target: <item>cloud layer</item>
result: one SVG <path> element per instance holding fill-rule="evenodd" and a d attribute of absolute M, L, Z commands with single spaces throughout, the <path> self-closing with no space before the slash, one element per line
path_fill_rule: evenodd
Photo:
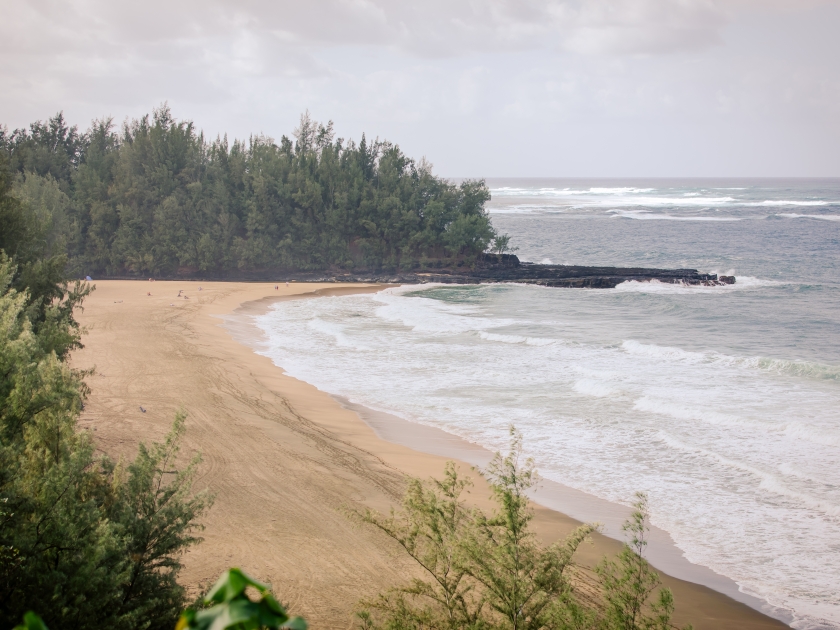
<path fill-rule="evenodd" d="M 838 139 L 840 74 L 833 60 L 840 57 L 833 33 L 840 24 L 840 2 L 774 0 L 412 0 L 265 0 L 116 3 L 103 0 L 0 0 L 0 82 L 0 122 L 14 127 L 62 109 L 81 123 L 100 115 L 137 115 L 168 99 L 179 116 L 192 117 L 210 132 L 288 134 L 297 113 L 308 107 L 349 134 L 388 135 L 444 165 L 451 174 L 525 174 L 542 164 L 539 175 L 562 174 L 574 164 L 546 148 L 588 141 L 609 149 L 616 158 L 595 155 L 589 146 L 576 148 L 586 157 L 585 174 L 632 174 L 616 172 L 645 138 L 659 150 L 678 151 L 677 135 L 682 134 L 699 157 L 682 157 L 681 175 L 706 175 L 716 157 L 702 137 L 748 137 L 758 146 L 768 132 L 790 156 L 782 160 L 757 151 L 759 170 L 840 175 L 840 163 L 831 160 L 822 142 Z M 505 160 L 487 154 L 488 137 L 504 143 L 523 134 L 540 134 L 530 139 L 531 157 Z M 643 174 L 665 174 L 663 166 L 675 164 L 652 150 Z M 723 171 L 750 170 L 746 151 L 742 157 L 720 161 Z M 519 149 L 499 146 L 496 155 L 515 154 Z"/>

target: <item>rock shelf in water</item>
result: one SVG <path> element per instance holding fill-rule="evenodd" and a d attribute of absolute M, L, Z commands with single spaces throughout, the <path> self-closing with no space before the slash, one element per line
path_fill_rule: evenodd
<path fill-rule="evenodd" d="M 665 283 L 704 286 L 717 286 L 735 283 L 735 277 L 701 273 L 693 269 L 671 269 L 577 266 L 532 263 L 522 262 L 514 255 L 504 255 L 484 254 L 473 268 L 460 267 L 419 272 L 373 273 L 344 273 L 328 274 L 320 273 L 292 274 L 287 277 L 291 280 L 317 282 L 368 282 L 412 284 L 437 283 L 454 284 L 519 283 L 551 287 L 578 288 L 613 288 L 625 281 L 649 282 L 654 280 Z"/>

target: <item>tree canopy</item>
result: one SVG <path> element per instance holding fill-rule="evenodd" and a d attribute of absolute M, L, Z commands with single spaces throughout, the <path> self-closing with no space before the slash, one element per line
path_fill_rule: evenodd
<path fill-rule="evenodd" d="M 485 250 L 495 235 L 484 207 L 490 196 L 484 181 L 465 181 L 457 185 L 434 175 L 430 164 L 408 158 L 396 144 L 362 137 L 358 143 L 335 137 L 332 123 L 320 124 L 304 113 L 291 138 L 284 136 L 278 142 L 261 135 L 229 142 L 226 136 L 209 142 L 192 122 L 176 120 L 165 104 L 150 114 L 117 127 L 111 119 L 95 120 L 86 132 L 68 124 L 60 113 L 48 121 L 32 123 L 28 129 L 0 130 L 0 153 L 5 154 L 14 183 L 14 195 L 39 207 L 41 239 L 66 259 L 72 273 L 118 276 L 174 276 L 180 274 L 226 277 L 256 275 L 277 271 L 342 270 L 395 270 L 470 261 Z"/>

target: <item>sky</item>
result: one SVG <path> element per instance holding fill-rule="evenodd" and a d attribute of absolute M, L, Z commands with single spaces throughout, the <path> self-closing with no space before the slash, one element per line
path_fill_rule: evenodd
<path fill-rule="evenodd" d="M 151 0 L 129 3 L 106 0 L 0 0 L 0 123 L 12 130 L 60 112 L 84 130 L 94 118 L 113 117 L 116 123 L 148 113 L 166 101 L 176 118 L 191 120 L 210 137 L 226 133 L 231 138 L 262 134 L 275 138 L 291 134 L 304 110 L 317 120 L 333 120 L 338 137 L 359 139 L 362 133 L 397 143 L 412 158 L 427 157 L 439 175 L 454 177 L 825 177 L 840 176 L 840 0 Z"/>

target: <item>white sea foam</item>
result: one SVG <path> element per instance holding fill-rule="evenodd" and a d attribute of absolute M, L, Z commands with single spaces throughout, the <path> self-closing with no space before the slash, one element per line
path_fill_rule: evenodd
<path fill-rule="evenodd" d="M 543 338 L 501 334 L 482 331 L 478 334 L 480 338 L 489 341 L 512 344 L 525 344 L 535 346 L 545 346 L 554 344 L 558 340 L 547 338 Z"/>
<path fill-rule="evenodd" d="M 549 205 L 550 204 L 523 204 L 495 205 L 487 210 L 493 214 L 567 214 L 571 211 L 575 210 L 574 205 L 570 203 Z"/>
<path fill-rule="evenodd" d="M 827 446 L 840 446 L 840 432 L 822 427 L 818 427 L 798 421 L 793 421 L 781 426 L 782 430 L 786 436 L 793 438 L 803 439 L 816 444 Z"/>
<path fill-rule="evenodd" d="M 622 194 L 645 193 L 653 192 L 656 189 L 650 188 L 617 187 L 598 187 L 594 188 L 590 188 L 589 192 L 593 194 L 606 194 L 617 195 Z"/>
<path fill-rule="evenodd" d="M 573 389 L 576 391 L 587 396 L 602 397 L 607 397 L 614 396 L 620 391 L 604 382 L 590 379 L 581 379 L 574 382 Z"/>
<path fill-rule="evenodd" d="M 646 281 L 625 281 L 616 286 L 613 291 L 625 293 L 639 293 L 685 295 L 719 295 L 735 291 L 748 290 L 767 287 L 779 286 L 784 283 L 747 276 L 736 276 L 736 283 L 731 285 L 726 284 L 710 286 L 677 283 L 673 284 L 656 280 Z M 733 273 L 723 275 L 735 275 Z"/>
<path fill-rule="evenodd" d="M 751 465 L 745 464 L 704 448 L 687 444 L 662 432 L 660 436 L 663 442 L 674 448 L 702 456 L 729 468 L 749 474 L 757 480 L 761 489 L 792 500 L 812 510 L 834 517 L 840 516 L 840 505 L 814 497 L 806 493 L 794 490 L 775 474 Z"/>
<path fill-rule="evenodd" d="M 730 426 L 743 425 L 756 426 L 753 422 L 747 421 L 735 415 L 716 412 L 708 410 L 705 406 L 692 406 L 679 403 L 672 400 L 663 400 L 645 396 L 635 401 L 633 408 L 639 411 L 649 412 L 668 416 L 682 420 L 697 420 L 716 425 Z"/>
<path fill-rule="evenodd" d="M 837 418 L 840 368 L 813 362 L 744 356 L 716 349 L 717 339 L 709 339 L 712 348 L 656 342 L 647 337 L 617 338 L 615 322 L 631 316 L 646 322 L 643 329 L 655 339 L 658 322 L 650 310 L 650 304 L 694 302 L 677 293 L 660 298 L 632 295 L 643 290 L 689 291 L 696 295 L 721 295 L 748 287 L 760 291 L 780 284 L 739 275 L 736 286 L 688 287 L 625 282 L 614 291 L 560 291 L 529 286 L 405 286 L 375 294 L 276 303 L 259 321 L 268 338 L 263 351 L 291 375 L 365 405 L 446 430 L 494 450 L 505 447 L 510 422 L 524 434 L 526 450 L 546 477 L 612 501 L 627 502 L 638 489 L 649 493 L 654 523 L 668 531 L 687 557 L 737 581 L 743 589 L 796 613 L 799 627 L 827 618 L 826 627 L 840 628 L 840 559 L 824 550 L 840 544 L 840 434 Z M 685 340 L 695 342 L 695 332 L 686 328 Z"/>
<path fill-rule="evenodd" d="M 490 319 L 477 316 L 477 308 L 467 305 L 457 305 L 424 298 L 416 298 L 416 302 L 423 302 L 424 309 L 415 308 L 418 304 L 400 299 L 400 294 L 411 290 L 416 291 L 418 287 L 406 287 L 401 290 L 387 290 L 375 295 L 374 299 L 384 305 L 377 309 L 376 315 L 385 320 L 399 323 L 415 331 L 427 333 L 450 334 L 454 332 L 463 332 L 483 330 L 502 327 L 514 322 L 509 319 Z"/>
<path fill-rule="evenodd" d="M 731 197 L 653 197 L 649 196 L 647 197 L 630 197 L 615 199 L 601 200 L 600 204 L 606 206 L 630 206 L 663 207 L 677 208 L 684 207 L 701 207 L 724 206 L 736 200 Z"/>
<path fill-rule="evenodd" d="M 761 202 L 747 203 L 743 205 L 758 206 L 823 206 L 830 205 L 829 202 L 821 200 L 766 200 Z"/>
<path fill-rule="evenodd" d="M 339 347 L 352 348 L 360 350 L 368 349 L 366 345 L 361 343 L 355 342 L 347 337 L 342 326 L 334 323 L 327 322 L 319 318 L 315 318 L 308 322 L 308 327 L 313 330 L 327 335 L 333 338 L 335 342 Z"/>
<path fill-rule="evenodd" d="M 694 215 L 676 216 L 669 214 L 656 213 L 646 210 L 620 210 L 616 209 L 607 211 L 617 217 L 639 220 L 657 220 L 680 221 L 700 221 L 723 222 L 741 221 L 743 219 L 736 217 L 726 217 L 698 216 Z"/>
<path fill-rule="evenodd" d="M 709 357 L 704 353 L 687 351 L 676 347 L 665 347 L 653 344 L 649 344 L 641 343 L 635 340 L 626 340 L 621 345 L 622 349 L 628 353 L 633 355 L 650 357 L 661 360 L 686 362 L 691 363 L 698 363 L 707 361 Z"/>
<path fill-rule="evenodd" d="M 824 476 L 817 476 L 810 472 L 801 470 L 787 462 L 782 462 L 778 467 L 779 472 L 788 477 L 792 477 L 811 483 L 819 484 L 823 486 L 831 486 L 834 481 L 826 479 Z"/>
<path fill-rule="evenodd" d="M 594 195 L 616 195 L 646 193 L 653 192 L 654 189 L 650 188 L 618 187 L 597 187 L 586 189 L 575 189 L 563 188 L 563 189 L 548 187 L 544 188 L 529 188 L 502 187 L 489 189 L 492 196 L 544 196 L 549 197 L 553 196 L 560 197 Z"/>

